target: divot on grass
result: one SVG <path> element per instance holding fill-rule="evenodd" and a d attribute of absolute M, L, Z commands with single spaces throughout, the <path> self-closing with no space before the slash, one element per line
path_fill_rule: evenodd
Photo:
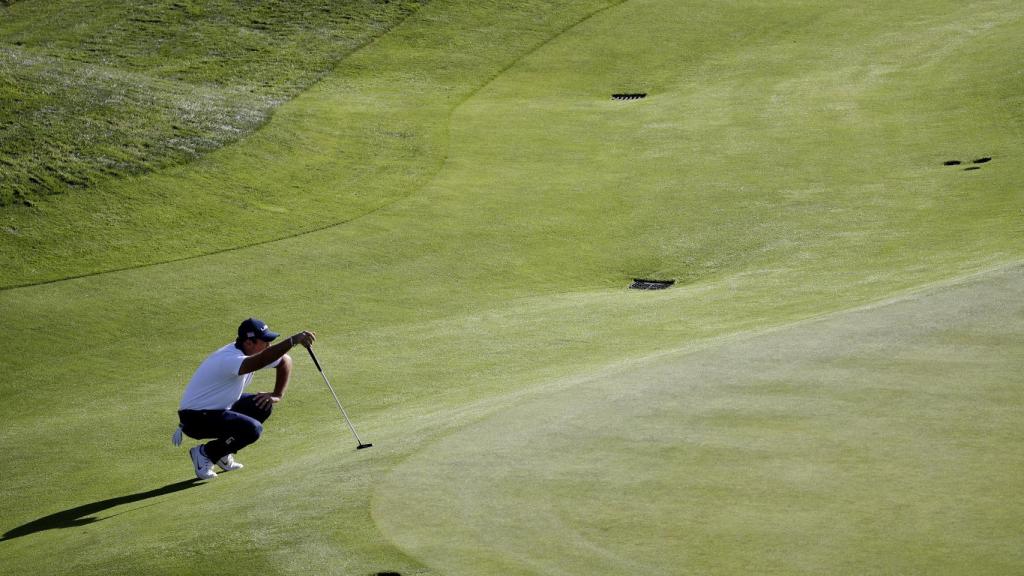
<path fill-rule="evenodd" d="M 981 169 L 979 165 L 989 163 L 993 158 L 989 156 L 984 157 L 980 157 L 971 161 L 974 166 L 965 167 L 967 168 L 962 169 L 966 171 L 972 170 L 976 170 Z M 943 162 L 943 166 L 959 166 L 965 163 L 959 160 L 948 160 Z"/>
<path fill-rule="evenodd" d="M 642 290 L 659 290 L 666 289 L 674 285 L 675 280 L 663 280 L 641 279 L 634 279 L 633 284 L 628 288 Z"/>

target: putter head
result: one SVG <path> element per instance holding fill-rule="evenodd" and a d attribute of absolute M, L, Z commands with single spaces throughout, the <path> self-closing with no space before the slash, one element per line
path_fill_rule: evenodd
<path fill-rule="evenodd" d="M 365 444 L 360 444 L 357 446 L 357 450 L 359 450 L 371 447 L 374 445 L 371 443 L 367 443 Z"/>

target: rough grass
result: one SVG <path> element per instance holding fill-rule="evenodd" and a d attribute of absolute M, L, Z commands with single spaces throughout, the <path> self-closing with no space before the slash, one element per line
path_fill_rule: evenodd
<path fill-rule="evenodd" d="M 356 53 L 339 65 L 335 74 L 298 98 L 295 106 L 279 108 L 273 120 L 242 145 L 223 148 L 198 162 L 134 178 L 107 180 L 87 193 L 47 199 L 30 210 L 22 207 L 0 212 L 0 234 L 7 250 L 0 251 L 0 286 L 20 285 L 186 258 L 288 237 L 347 222 L 415 193 L 442 167 L 448 156 L 450 115 L 457 106 L 516 59 L 545 42 L 553 32 L 569 26 L 605 2 L 581 4 L 569 11 L 558 3 L 537 0 L 497 14 L 492 4 L 477 6 L 471 18 L 437 22 L 437 33 L 403 29 L 381 47 Z M 176 232 L 187 224 L 188 233 Z"/>
<path fill-rule="evenodd" d="M 274 108 L 317 81 L 342 58 L 414 12 L 422 2 L 410 0 L 393 2 L 312 0 L 257 2 L 165 0 L 117 2 L 67 0 L 54 2 L 21 2 L 0 13 L 0 142 L 0 209 L 13 203 L 34 204 L 40 196 L 89 189 L 102 179 L 138 174 L 190 161 L 250 133 L 268 118 Z"/>

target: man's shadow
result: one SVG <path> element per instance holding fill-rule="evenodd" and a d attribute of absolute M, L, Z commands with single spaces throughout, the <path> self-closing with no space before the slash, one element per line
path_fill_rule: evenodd
<path fill-rule="evenodd" d="M 7 531 L 0 540 L 4 541 L 51 529 L 83 526 L 101 520 L 93 515 L 120 505 L 137 502 L 181 491 L 199 485 L 201 481 L 197 479 L 192 479 L 171 484 L 151 490 L 134 494 L 109 499 L 80 506 L 43 517 Z"/>

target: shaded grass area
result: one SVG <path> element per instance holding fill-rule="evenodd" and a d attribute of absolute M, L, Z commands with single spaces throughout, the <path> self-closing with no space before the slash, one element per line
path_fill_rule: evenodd
<path fill-rule="evenodd" d="M 145 501 L 191 488 L 201 485 L 197 478 L 169 484 L 159 488 L 85 504 L 42 517 L 7 531 L 0 540 L 10 540 L 49 530 L 78 527 L 102 520 L 101 516 L 109 510 L 127 505 Z"/>
<path fill-rule="evenodd" d="M 393 2 L 312 0 L 257 2 L 167 0 L 117 2 L 70 1 L 17 3 L 0 13 L 0 161 L 0 208 L 9 210 L 12 203 L 34 205 L 40 196 L 87 190 L 103 179 L 139 174 L 190 161 L 252 133 L 277 107 L 317 81 L 346 55 L 376 37 L 417 9 L 423 2 L 407 0 Z"/>

